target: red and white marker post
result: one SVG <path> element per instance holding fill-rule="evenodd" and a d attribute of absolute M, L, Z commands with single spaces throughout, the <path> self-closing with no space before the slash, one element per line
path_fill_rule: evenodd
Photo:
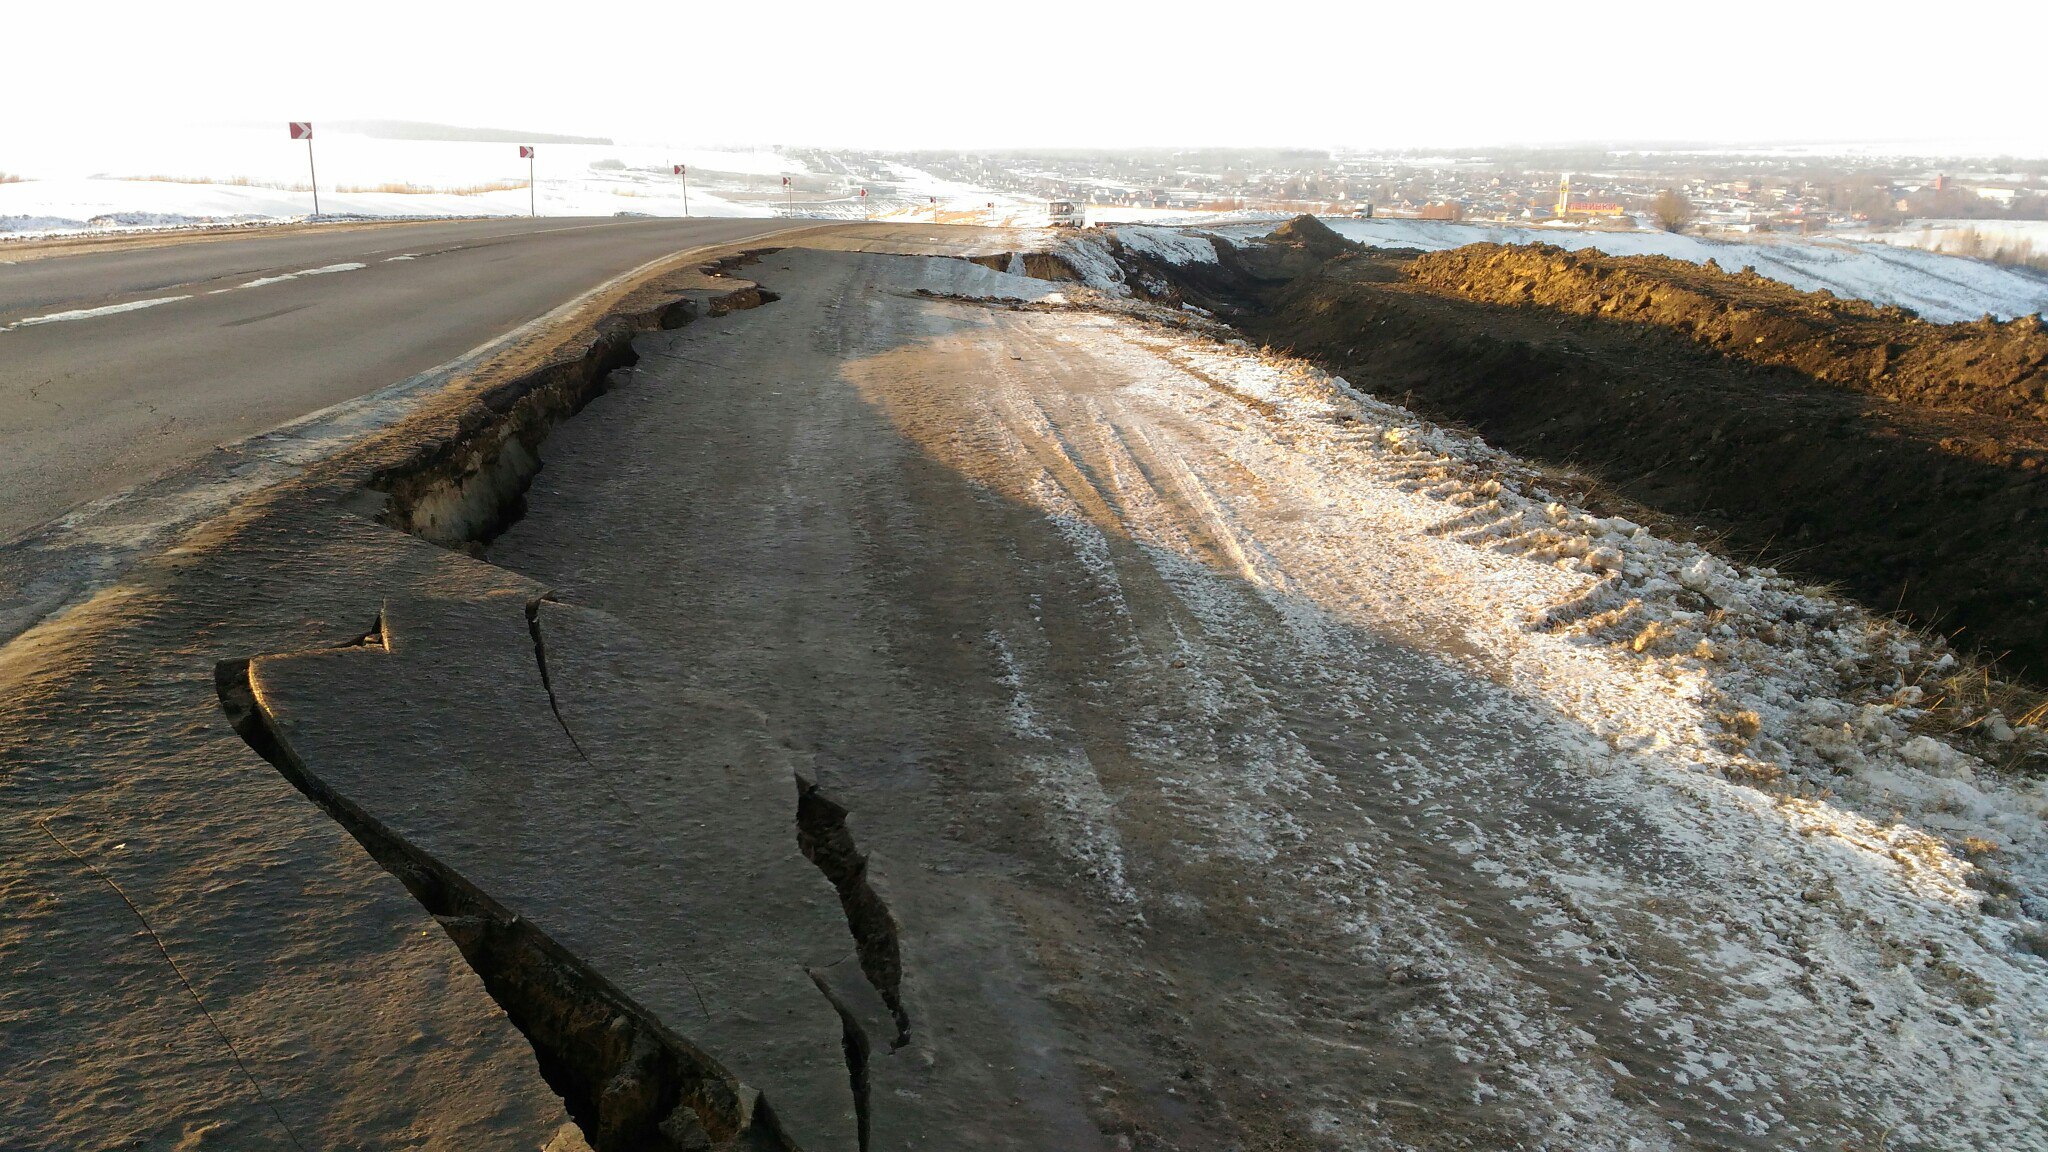
<path fill-rule="evenodd" d="M 305 140 L 307 144 L 309 167 L 309 179 L 312 186 L 314 213 L 316 217 L 320 214 L 317 183 L 317 171 L 314 164 L 313 143 L 313 126 L 311 122 L 289 122 L 290 137 L 294 140 Z"/>
<path fill-rule="evenodd" d="M 782 184 L 785 190 L 786 208 L 786 215 L 793 218 L 794 214 L 793 207 L 793 187 L 791 177 L 785 175 L 782 179 Z"/>
<path fill-rule="evenodd" d="M 682 194 L 684 213 L 685 218 L 689 217 L 689 211 L 687 181 L 687 165 L 681 164 L 673 164 L 673 173 L 682 179 Z"/>
<path fill-rule="evenodd" d="M 867 190 L 863 187 L 859 189 L 859 197 L 864 213 L 865 218 L 872 220 L 872 212 L 867 202 Z"/>
<path fill-rule="evenodd" d="M 530 217 L 537 217 L 537 211 L 534 187 L 534 164 L 537 150 L 535 146 L 521 145 L 520 150 L 520 156 L 529 160 L 529 187 Z"/>

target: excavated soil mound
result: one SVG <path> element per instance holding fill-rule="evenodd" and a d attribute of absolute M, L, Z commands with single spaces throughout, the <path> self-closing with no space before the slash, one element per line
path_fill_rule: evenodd
<path fill-rule="evenodd" d="M 2048 419 L 2048 336 L 2038 316 L 1943 325 L 1928 323 L 1904 310 L 1796 290 L 1746 268 L 1735 274 L 1662 256 L 1619 257 L 1552 247 L 1478 244 L 1416 258 L 1408 272 L 1417 283 L 1439 293 L 1496 304 L 1523 305 L 1663 327 L 1750 364 L 1790 367 L 1816 380 L 1907 403 L 2033 420 Z"/>
<path fill-rule="evenodd" d="M 1519 455 L 1586 475 L 1617 497 L 1719 541 L 1725 553 L 1839 587 L 1875 610 L 1905 614 L 2001 661 L 2005 674 L 2048 682 L 2048 422 L 2040 421 L 2043 341 L 2037 323 L 1931 325 L 1902 313 L 1800 292 L 1753 277 L 1669 261 L 1577 256 L 1554 248 L 1512 249 L 1483 245 L 1430 256 L 1374 251 L 1343 253 L 1286 283 L 1242 282 L 1236 323 L 1254 337 L 1316 360 L 1365 389 L 1449 423 L 1466 426 Z"/>
<path fill-rule="evenodd" d="M 1281 225 L 1267 238 L 1271 241 L 1300 247 L 1318 259 L 1327 260 L 1343 253 L 1356 250 L 1358 246 L 1346 240 L 1312 215 L 1301 215 Z"/>

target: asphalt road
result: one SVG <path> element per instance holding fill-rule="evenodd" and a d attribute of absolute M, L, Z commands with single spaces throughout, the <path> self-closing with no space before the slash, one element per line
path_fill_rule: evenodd
<path fill-rule="evenodd" d="M 144 247 L 105 249 L 0 264 L 0 540 L 10 539 L 89 500 L 119 492 L 201 453 L 433 368 L 541 315 L 621 273 L 678 249 L 737 240 L 779 229 L 777 222 L 757 219 L 678 220 L 559 218 L 395 224 L 301 232 L 284 229 L 228 239 L 207 238 Z"/>

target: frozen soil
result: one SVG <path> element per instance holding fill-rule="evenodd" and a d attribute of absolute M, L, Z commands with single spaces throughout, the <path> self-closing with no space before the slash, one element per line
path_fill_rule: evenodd
<path fill-rule="evenodd" d="M 1299 363 L 1135 319 L 1142 307 L 1105 300 L 1008 304 L 934 296 L 916 258 L 788 249 L 749 269 L 778 303 L 639 342 L 640 364 L 550 441 L 525 514 L 486 554 L 569 604 L 615 617 L 665 656 L 640 674 L 649 697 L 705 692 L 737 700 L 840 801 L 897 922 L 911 1044 L 873 1059 L 875 1125 L 940 1146 L 1205 1148 L 2043 1147 L 2041 1057 L 2048 970 L 2039 945 L 2043 795 L 1914 730 L 1900 672 L 1929 657 L 1914 636 L 1847 603 L 1557 498 L 1534 469 Z"/>
<path fill-rule="evenodd" d="M 1462 426 L 1535 461 L 1579 472 L 1618 506 L 1632 503 L 1740 555 L 1842 590 L 1873 611 L 1896 611 L 1991 659 L 2005 676 L 2040 682 L 2048 675 L 2048 554 L 2038 539 L 2048 515 L 2048 424 L 2040 420 L 2044 344 L 2035 320 L 1932 325 L 1900 313 L 1675 261 L 1484 245 L 1426 256 L 1360 250 L 1309 261 L 1296 243 L 1289 263 L 1259 278 L 1277 257 L 1230 252 L 1231 267 L 1191 266 L 1177 278 L 1189 300 L 1237 307 L 1236 323 L 1258 339 L 1312 358 L 1370 392 Z"/>

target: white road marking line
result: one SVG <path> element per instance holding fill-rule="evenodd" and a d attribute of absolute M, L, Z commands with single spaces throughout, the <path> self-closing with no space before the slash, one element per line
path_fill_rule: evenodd
<path fill-rule="evenodd" d="M 410 261 L 417 258 L 417 254 L 408 253 L 385 258 L 382 262 Z"/>
<path fill-rule="evenodd" d="M 294 280 L 299 278 L 360 269 L 367 267 L 365 263 L 355 262 L 336 264 L 268 277 L 264 277 L 242 284 L 239 288 L 254 288 Z"/>
<path fill-rule="evenodd" d="M 173 302 L 189 299 L 189 294 L 129 302 L 96 308 L 67 311 L 22 319 L 0 327 L 0 333 L 23 327 L 85 319 L 139 310 Z"/>
<path fill-rule="evenodd" d="M 0 327 L 0 334 L 22 327 L 90 318 L 138 310 L 192 298 L 189 294 L 137 301 L 91 309 L 76 310 L 23 319 Z M 257 279 L 235 287 L 211 290 L 206 294 L 221 294 L 247 288 L 266 286 L 305 277 L 363 269 L 369 265 L 361 262 L 347 262 Z M 618 226 L 641 221 L 608 221 L 600 223 L 529 232 L 528 235 Z M 715 241 L 702 247 L 742 243 L 772 235 L 789 229 L 778 228 L 730 241 Z M 417 254 L 407 253 L 384 261 L 414 259 Z M 641 267 L 650 268 L 668 257 L 663 257 Z"/>

